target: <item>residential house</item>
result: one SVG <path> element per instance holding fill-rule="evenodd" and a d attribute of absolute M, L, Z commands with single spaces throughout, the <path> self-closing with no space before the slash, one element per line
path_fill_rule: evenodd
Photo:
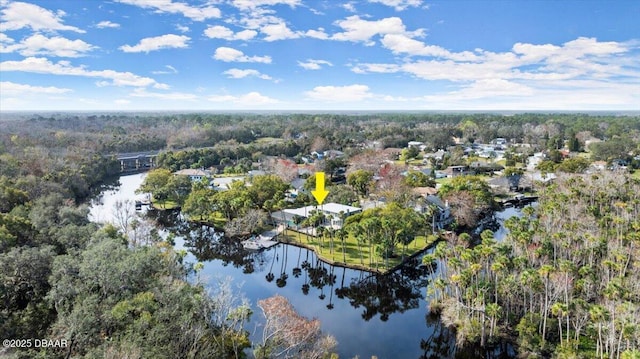
<path fill-rule="evenodd" d="M 455 177 L 461 175 L 465 175 L 469 173 L 468 168 L 467 166 L 449 166 L 443 171 L 446 175 L 448 177 Z"/>
<path fill-rule="evenodd" d="M 407 147 L 415 147 L 419 149 L 420 151 L 424 151 L 426 147 L 423 142 L 417 141 L 409 141 Z"/>
<path fill-rule="evenodd" d="M 420 213 L 425 213 L 431 210 L 435 210 L 432 220 L 432 230 L 434 231 L 443 229 L 454 221 L 448 203 L 444 202 L 436 195 L 426 195 L 416 202 L 414 209 L 415 210 Z"/>
<path fill-rule="evenodd" d="M 211 172 L 207 170 L 199 169 L 185 169 L 177 171 L 173 174 L 177 176 L 181 175 L 188 176 L 191 181 L 201 181 L 204 177 L 208 180 L 210 180 L 212 176 Z"/>
<path fill-rule="evenodd" d="M 271 217 L 277 223 L 283 223 L 290 227 L 295 225 L 294 220 L 295 217 L 308 218 L 316 211 L 322 211 L 326 217 L 324 226 L 335 228 L 341 228 L 343 224 L 343 219 L 349 216 L 362 211 L 361 208 L 334 203 L 327 203 L 317 206 L 307 206 L 299 208 L 287 209 L 273 213 Z"/>

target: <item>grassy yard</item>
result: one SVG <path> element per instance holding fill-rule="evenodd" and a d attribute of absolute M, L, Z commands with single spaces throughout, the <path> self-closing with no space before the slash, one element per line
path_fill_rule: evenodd
<path fill-rule="evenodd" d="M 387 266 L 384 260 L 380 255 L 374 253 L 373 257 L 370 256 L 368 244 L 362 244 L 359 250 L 357 240 L 351 234 L 346 238 L 343 244 L 338 237 L 334 237 L 333 242 L 333 251 L 331 247 L 331 240 L 328 235 L 322 238 L 304 234 L 299 232 L 287 229 L 280 237 L 281 241 L 290 243 L 312 249 L 324 261 L 332 264 L 343 265 L 352 268 L 356 268 L 371 271 L 377 271 L 383 273 L 402 263 L 403 259 L 403 252 L 405 258 L 417 253 L 432 244 L 437 240 L 437 236 L 419 236 L 415 238 L 413 242 L 404 249 L 402 245 L 396 246 L 395 255 L 393 258 L 389 258 Z"/>
<path fill-rule="evenodd" d="M 216 228 L 223 228 L 227 221 L 226 217 L 220 212 L 214 212 L 208 216 L 204 217 L 201 221 L 200 218 L 189 218 L 190 221 L 194 222 L 198 222 L 206 224 L 212 226 Z"/>
<path fill-rule="evenodd" d="M 163 201 L 152 199 L 152 204 L 155 209 L 162 210 L 170 210 L 174 209 L 178 207 L 178 203 L 172 200 L 161 200 Z"/>

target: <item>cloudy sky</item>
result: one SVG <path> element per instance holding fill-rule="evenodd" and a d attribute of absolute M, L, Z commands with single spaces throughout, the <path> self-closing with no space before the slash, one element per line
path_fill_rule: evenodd
<path fill-rule="evenodd" d="M 0 110 L 13 110 L 429 110 L 640 110 L 640 1 L 629 0 L 607 1 L 536 1 L 316 0 L 66 0 L 16 1 L 0 0 Z"/>

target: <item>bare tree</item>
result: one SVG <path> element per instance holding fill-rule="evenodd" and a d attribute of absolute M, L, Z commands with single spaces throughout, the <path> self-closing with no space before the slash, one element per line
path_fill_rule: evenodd
<path fill-rule="evenodd" d="M 261 210 L 253 209 L 249 209 L 244 216 L 235 218 L 228 222 L 224 227 L 225 232 L 227 235 L 232 237 L 244 234 L 248 234 L 256 232 L 260 228 L 262 227 L 267 220 L 267 216 L 265 212 Z"/>
<path fill-rule="evenodd" d="M 307 358 L 312 359 L 328 357 L 337 343 L 334 337 L 323 333 L 320 329 L 320 321 L 316 319 L 308 319 L 298 314 L 285 297 L 279 295 L 258 301 L 258 305 L 262 310 L 266 319 L 263 332 L 263 342 L 255 351 L 256 358 L 262 359 L 273 358 Z"/>
<path fill-rule="evenodd" d="M 122 233 L 126 235 L 129 230 L 132 221 L 136 215 L 132 201 L 128 199 L 124 200 L 116 200 L 114 207 L 114 216 L 115 224 Z"/>

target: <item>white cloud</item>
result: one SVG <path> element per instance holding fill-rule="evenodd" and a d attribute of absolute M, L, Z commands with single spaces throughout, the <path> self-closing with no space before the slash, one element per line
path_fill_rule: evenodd
<path fill-rule="evenodd" d="M 510 51 L 494 52 L 476 49 L 472 52 L 451 52 L 443 48 L 418 41 L 405 34 L 387 34 L 381 41 L 384 47 L 396 54 L 424 57 L 416 60 L 408 58 L 398 59 L 397 63 L 365 63 L 353 65 L 352 71 L 359 74 L 376 73 L 384 74 L 403 73 L 425 80 L 454 82 L 448 86 L 456 89 L 448 92 L 424 96 L 419 100 L 411 99 L 425 108 L 488 109 L 535 109 L 546 110 L 569 109 L 573 110 L 588 109 L 629 108 L 630 104 L 640 103 L 640 45 L 636 42 L 600 42 L 594 38 L 579 38 L 560 45 L 516 43 Z"/>
<path fill-rule="evenodd" d="M 42 94 L 61 94 L 65 93 L 72 92 L 72 90 L 67 88 L 49 87 L 34 86 L 27 84 L 21 84 L 10 82 L 6 82 L 2 81 L 4 82 L 0 82 L 0 92 L 4 95 L 12 96 L 15 95 Z"/>
<path fill-rule="evenodd" d="M 318 86 L 309 91 L 305 92 L 306 96 L 311 99 L 332 102 L 347 102 L 360 101 L 375 96 L 369 92 L 369 86 L 358 84 L 353 85 L 341 86 Z"/>
<path fill-rule="evenodd" d="M 379 3 L 387 6 L 392 7 L 397 11 L 402 11 L 410 7 L 418 7 L 422 5 L 423 0 L 367 0 L 371 3 Z"/>
<path fill-rule="evenodd" d="M 85 56 L 87 53 L 97 48 L 81 40 L 70 40 L 63 37 L 57 36 L 49 38 L 40 34 L 35 34 L 25 39 L 19 43 L 0 48 L 0 52 L 17 52 L 24 56 L 45 55 L 61 57 L 78 57 Z"/>
<path fill-rule="evenodd" d="M 180 2 L 174 2 L 171 0 L 115 0 L 119 2 L 144 8 L 149 8 L 154 10 L 159 13 L 181 14 L 186 17 L 195 21 L 203 21 L 212 18 L 218 18 L 222 15 L 218 8 L 211 6 L 206 6 L 198 7 L 189 5 L 191 4 Z"/>
<path fill-rule="evenodd" d="M 271 56 L 253 56 L 249 57 L 239 50 L 227 47 L 220 47 L 216 49 L 213 57 L 214 59 L 226 62 L 248 62 L 267 63 L 271 63 Z"/>
<path fill-rule="evenodd" d="M 265 96 L 257 92 L 249 92 L 249 93 L 241 95 L 236 96 L 232 95 L 218 95 L 210 96 L 208 100 L 212 102 L 221 102 L 232 103 L 237 105 L 241 105 L 245 107 L 259 107 L 262 105 L 279 103 L 280 102 L 276 99 Z"/>
<path fill-rule="evenodd" d="M 12 71 L 69 76 L 75 76 L 93 78 L 99 78 L 109 80 L 108 84 L 114 86 L 127 86 L 140 87 L 153 86 L 157 88 L 167 88 L 165 84 L 158 83 L 154 79 L 137 75 L 130 72 L 120 72 L 112 70 L 104 70 L 94 71 L 86 69 L 84 66 L 78 67 L 74 67 L 67 61 L 61 61 L 54 63 L 45 58 L 29 57 L 19 61 L 5 61 L 0 63 L 0 67 L 1 71 Z"/>
<path fill-rule="evenodd" d="M 102 21 L 97 24 L 96 25 L 97 28 L 119 28 L 120 26 L 120 24 L 111 22 L 112 21 Z"/>
<path fill-rule="evenodd" d="M 266 80 L 273 80 L 269 75 L 263 74 L 258 71 L 254 69 L 241 69 L 233 68 L 223 72 L 226 75 L 230 78 L 239 79 L 249 77 L 255 77 Z"/>
<path fill-rule="evenodd" d="M 213 26 L 209 26 L 204 32 L 205 36 L 212 38 L 217 38 L 226 40 L 230 41 L 235 40 L 249 40 L 253 38 L 257 35 L 257 32 L 253 30 L 245 30 L 235 33 L 230 29 L 224 26 L 218 25 Z"/>
<path fill-rule="evenodd" d="M 165 65 L 165 68 L 169 70 L 164 70 L 152 71 L 153 74 L 176 74 L 179 72 L 173 66 L 169 65 Z"/>
<path fill-rule="evenodd" d="M 254 9 L 249 10 L 251 11 L 242 12 L 239 20 L 237 21 L 239 25 L 249 29 L 257 30 L 266 25 L 271 24 L 277 24 L 285 21 L 283 19 L 274 15 L 275 11 L 267 9 L 259 8 Z"/>
<path fill-rule="evenodd" d="M 167 34 L 162 36 L 145 38 L 137 44 L 133 46 L 128 45 L 124 45 L 118 48 L 121 50 L 128 53 L 135 52 L 147 52 L 171 48 L 187 48 L 188 46 L 187 42 L 190 38 L 184 35 Z"/>
<path fill-rule="evenodd" d="M 438 57 L 461 61 L 475 61 L 479 59 L 477 55 L 471 52 L 467 51 L 457 53 L 453 53 L 439 46 L 432 45 L 428 45 L 418 40 L 413 39 L 405 34 L 386 34 L 381 40 L 382 45 L 386 48 L 390 50 L 395 54 L 404 54 L 414 56 Z"/>
<path fill-rule="evenodd" d="M 352 71 L 359 74 L 374 73 L 394 73 L 398 72 L 402 69 L 401 65 L 393 64 L 369 63 L 359 64 L 352 67 Z"/>
<path fill-rule="evenodd" d="M 120 105 L 127 105 L 131 103 L 131 101 L 126 99 L 118 99 L 114 101 L 115 104 Z"/>
<path fill-rule="evenodd" d="M 28 27 L 35 31 L 72 31 L 80 33 L 85 33 L 85 31 L 76 27 L 63 24 L 62 18 L 65 14 L 62 10 L 56 13 L 36 5 L 22 2 L 10 2 L 5 8 L 0 11 L 0 20 L 2 20 L 2 31 L 11 30 L 16 30 Z"/>
<path fill-rule="evenodd" d="M 16 42 L 11 38 L 9 37 L 4 33 L 0 33 L 0 44 L 8 44 Z"/>
<path fill-rule="evenodd" d="M 631 104 L 640 103 L 640 84 L 596 83 L 586 83 L 578 81 L 562 81 L 563 86 L 542 87 L 522 89 L 524 93 L 516 90 L 521 86 L 506 84 L 507 87 L 516 86 L 511 92 L 495 89 L 494 85 L 502 86 L 498 83 L 493 84 L 473 84 L 456 91 L 440 94 L 424 96 L 422 100 L 422 107 L 431 109 L 454 108 L 464 110 L 570 110 L 585 111 L 589 110 L 638 109 Z"/>
<path fill-rule="evenodd" d="M 383 37 L 382 44 L 396 54 L 405 54 L 430 58 L 410 61 L 406 59 L 399 63 L 365 63 L 352 66 L 352 71 L 358 73 L 394 73 L 403 72 L 427 80 L 442 80 L 468 82 L 490 79 L 543 81 L 562 81 L 584 77 L 603 79 L 611 79 L 619 76 L 634 78 L 640 77 L 640 70 L 636 64 L 640 62 L 637 50 L 623 58 L 619 54 L 632 51 L 631 45 L 617 42 L 600 42 L 592 38 L 579 38 L 559 46 L 547 44 L 541 45 L 518 43 L 513 46 L 512 51 L 498 53 L 477 49 L 472 52 L 451 52 L 438 46 L 425 44 L 402 34 L 390 34 Z"/>
<path fill-rule="evenodd" d="M 459 99 L 469 99 L 492 98 L 503 96 L 513 97 L 526 96 L 530 96 L 534 93 L 534 89 L 525 85 L 501 79 L 484 79 L 475 81 L 461 90 L 449 93 Z"/>
<path fill-rule="evenodd" d="M 357 11 L 353 2 L 348 2 L 341 5 L 345 10 L 349 12 L 356 13 Z"/>
<path fill-rule="evenodd" d="M 136 88 L 129 96 L 135 97 L 150 98 L 154 98 L 163 100 L 182 101 L 192 101 L 197 100 L 198 96 L 189 93 L 177 92 L 172 92 L 168 93 L 162 92 L 150 92 L 143 88 Z"/>
<path fill-rule="evenodd" d="M 269 42 L 273 41 L 299 38 L 300 34 L 291 30 L 287 26 L 284 22 L 279 22 L 281 23 L 265 25 L 259 30 L 267 36 L 263 39 Z"/>
<path fill-rule="evenodd" d="M 325 32 L 324 28 L 319 28 L 316 30 L 307 30 L 304 34 L 305 37 L 307 37 L 319 39 L 324 40 L 329 39 L 329 35 Z"/>
<path fill-rule="evenodd" d="M 362 19 L 357 15 L 353 15 L 334 23 L 345 31 L 336 33 L 330 38 L 334 40 L 344 41 L 363 42 L 370 47 L 375 43 L 370 39 L 376 35 L 399 34 L 403 34 L 407 33 L 406 29 L 401 19 L 397 17 L 391 17 L 378 20 L 370 21 Z M 417 30 L 413 35 L 421 35 L 424 30 Z"/>
<path fill-rule="evenodd" d="M 318 70 L 322 68 L 322 65 L 332 66 L 334 65 L 330 62 L 325 60 L 321 60 L 309 59 L 305 62 L 298 61 L 298 65 L 303 68 L 309 70 Z"/>
<path fill-rule="evenodd" d="M 176 24 L 176 30 L 177 30 L 183 33 L 188 32 L 189 32 L 189 27 L 184 25 Z"/>
<path fill-rule="evenodd" d="M 301 0 L 233 0 L 232 5 L 241 10 L 247 10 L 254 9 L 260 7 L 266 6 L 283 5 L 287 5 L 293 8 L 301 4 Z"/>

